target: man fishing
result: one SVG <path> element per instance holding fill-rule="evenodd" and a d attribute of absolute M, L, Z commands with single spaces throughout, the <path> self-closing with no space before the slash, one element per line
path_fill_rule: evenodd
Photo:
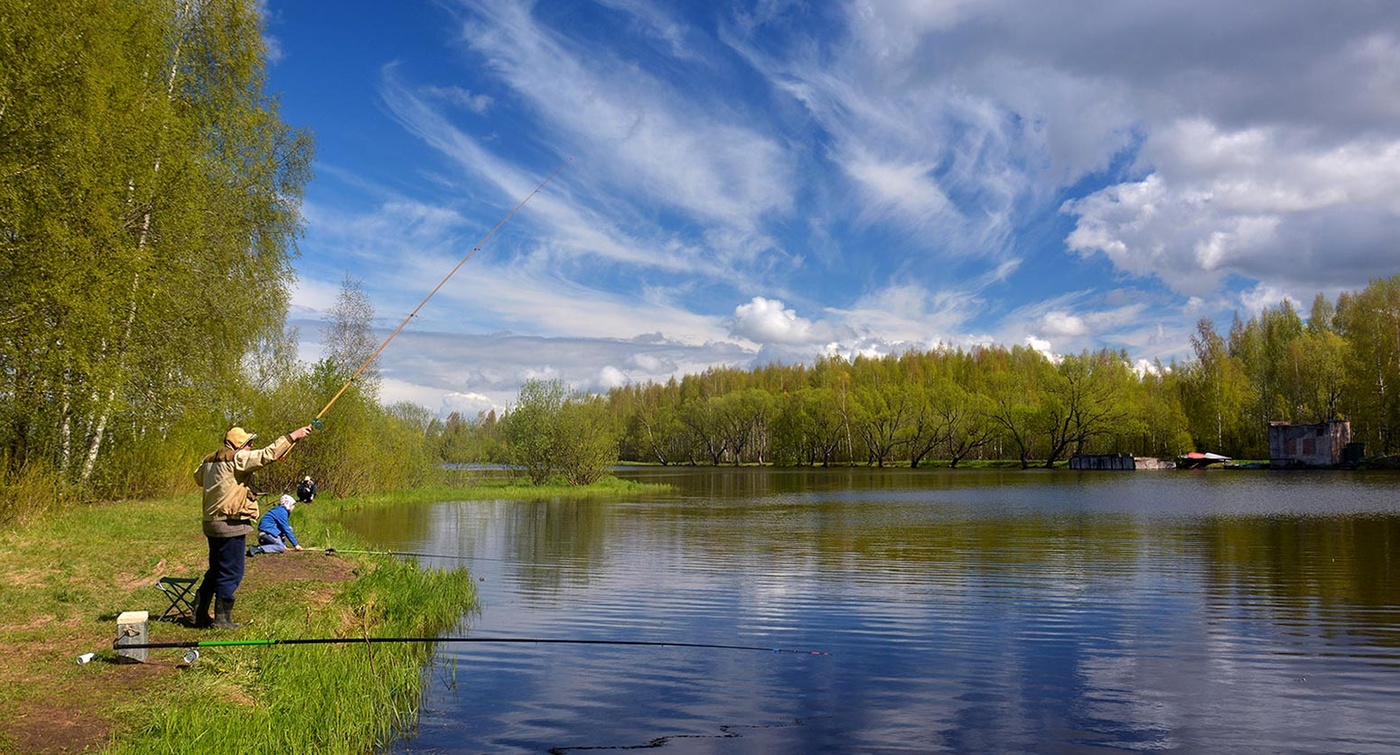
<path fill-rule="evenodd" d="M 260 450 L 252 450 L 251 445 L 256 436 L 240 427 L 233 427 L 227 432 L 221 449 L 205 458 L 195 473 L 195 481 L 203 488 L 203 512 L 202 527 L 209 546 L 209 565 L 197 593 L 195 626 L 203 628 L 236 629 L 242 626 L 232 622 L 235 593 L 244 575 L 246 536 L 253 531 L 259 518 L 257 495 L 250 486 L 255 471 L 283 457 L 294 445 L 311 433 L 311 426 L 305 426 L 279 437 L 270 445 Z M 208 614 L 210 601 L 214 600 L 214 617 Z"/>

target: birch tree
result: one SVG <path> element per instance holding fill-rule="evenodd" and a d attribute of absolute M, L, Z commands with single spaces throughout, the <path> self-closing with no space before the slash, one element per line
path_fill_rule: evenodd
<path fill-rule="evenodd" d="M 310 137 L 283 124 L 265 87 L 261 19 L 253 0 L 153 0 L 149 2 L 0 0 L 0 228 L 0 403 L 8 407 L 0 421 L 0 446 L 10 468 L 41 460 L 84 486 L 96 479 L 104 452 L 162 443 L 177 423 L 222 413 L 241 390 L 245 355 L 284 319 L 301 192 L 309 175 Z"/>

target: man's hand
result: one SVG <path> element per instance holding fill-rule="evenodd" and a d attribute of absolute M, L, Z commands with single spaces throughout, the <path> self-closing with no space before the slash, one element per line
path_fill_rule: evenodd
<path fill-rule="evenodd" d="M 290 439 L 294 442 L 300 441 L 309 435 L 312 431 L 312 427 L 308 425 L 292 431 L 289 435 Z"/>
<path fill-rule="evenodd" d="M 302 546 L 298 545 L 293 548 L 297 551 L 302 551 L 304 550 Z"/>

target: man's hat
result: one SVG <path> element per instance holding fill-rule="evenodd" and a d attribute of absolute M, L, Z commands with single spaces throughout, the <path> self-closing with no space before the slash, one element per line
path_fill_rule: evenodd
<path fill-rule="evenodd" d="M 236 450 L 241 448 L 255 439 L 258 435 L 248 432 L 240 427 L 233 427 L 226 433 L 225 440 L 225 444 Z"/>

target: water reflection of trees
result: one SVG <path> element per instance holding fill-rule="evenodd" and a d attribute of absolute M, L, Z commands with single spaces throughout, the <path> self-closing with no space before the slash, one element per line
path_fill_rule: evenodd
<path fill-rule="evenodd" d="M 691 545 L 718 554 L 760 555 L 776 567 L 877 580 L 901 572 L 937 572 L 942 580 L 963 571 L 968 577 L 1015 570 L 1047 584 L 1078 584 L 1123 578 L 1148 570 L 1175 571 L 1180 579 L 1198 573 L 1208 612 L 1221 609 L 1326 636 L 1346 635 L 1400 647 L 1400 515 L 1279 516 L 1160 518 L 1097 512 L 988 514 L 977 505 L 900 506 L 851 500 L 822 501 L 820 505 L 770 503 L 758 511 L 734 499 L 715 498 L 711 504 L 663 514 L 693 519 L 697 526 L 688 528 Z M 759 538 L 752 533 L 755 526 L 772 530 Z M 654 526 L 674 527 L 664 520 Z"/>
<path fill-rule="evenodd" d="M 1338 517 L 1283 516 L 1211 519 L 1203 524 L 1203 546 L 1208 556 L 1207 590 L 1210 597 L 1241 610 L 1302 628 L 1309 627 L 1323 636 L 1358 635 L 1380 644 L 1400 647 L 1400 544 L 1400 514 Z"/>
<path fill-rule="evenodd" d="M 408 513 L 405 506 L 383 506 L 381 507 L 370 507 L 351 514 L 346 523 L 354 531 L 370 538 L 383 547 L 401 548 L 405 545 L 424 542 L 430 533 L 430 518 L 422 513 Z"/>
<path fill-rule="evenodd" d="M 611 547 L 632 556 L 704 558 L 706 563 L 767 564 L 793 574 L 880 581 L 894 575 L 936 575 L 938 580 L 1012 573 L 1047 584 L 1107 584 L 1159 571 L 1172 580 L 1198 580 L 1208 613 L 1256 618 L 1313 635 L 1364 638 L 1389 648 L 1400 644 L 1400 514 L 1216 516 L 1111 511 L 1005 505 L 1007 485 L 1037 484 L 1035 475 L 951 475 L 945 489 L 932 488 L 927 475 L 870 474 L 866 469 L 780 472 L 740 469 L 683 474 L 683 495 L 642 502 L 566 499 L 484 502 L 432 507 L 432 516 L 391 509 L 364 512 L 358 527 L 382 543 L 429 543 L 463 555 L 504 552 L 523 591 L 551 595 L 605 574 Z M 491 536 L 477 523 L 489 518 L 502 524 Z M 484 505 L 492 510 L 465 518 L 464 512 Z M 858 491 L 879 489 L 882 495 L 862 498 Z"/>
<path fill-rule="evenodd" d="M 517 565 L 525 566 L 514 575 L 525 593 L 553 594 L 566 588 L 586 584 L 593 573 L 599 571 L 606 555 L 606 537 L 609 502 L 584 499 L 554 498 L 548 500 L 515 502 L 510 505 L 509 515 L 503 518 L 504 535 Z M 567 566 L 567 568 L 529 568 L 534 565 Z"/>

